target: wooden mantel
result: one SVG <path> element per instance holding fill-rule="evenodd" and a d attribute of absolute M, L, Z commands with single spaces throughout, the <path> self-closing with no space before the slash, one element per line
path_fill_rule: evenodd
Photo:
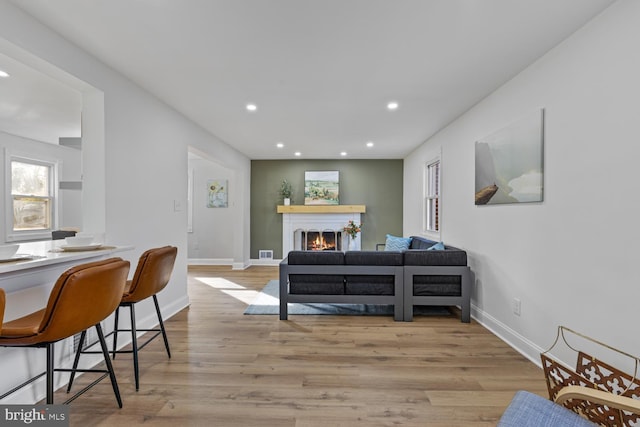
<path fill-rule="evenodd" d="M 299 214 L 336 213 L 366 213 L 366 205 L 277 205 L 277 213 L 283 214 L 286 213 L 291 214 L 295 213 Z"/>

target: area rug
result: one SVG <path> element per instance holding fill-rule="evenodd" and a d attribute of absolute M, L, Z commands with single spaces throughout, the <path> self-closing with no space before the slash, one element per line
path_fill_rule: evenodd
<path fill-rule="evenodd" d="M 393 315 L 394 309 L 393 305 L 361 304 L 340 304 L 318 303 L 289 303 L 288 308 L 288 314 L 293 315 Z M 273 280 L 268 282 L 259 294 L 247 308 L 244 313 L 246 315 L 275 315 L 279 314 L 279 284 L 278 280 Z M 452 315 L 447 307 L 429 306 L 414 306 L 414 315 L 422 315 L 445 316 Z"/>

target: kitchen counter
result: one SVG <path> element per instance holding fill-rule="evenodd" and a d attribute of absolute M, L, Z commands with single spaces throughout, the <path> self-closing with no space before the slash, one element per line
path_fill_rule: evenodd
<path fill-rule="evenodd" d="M 66 244 L 64 240 L 21 243 L 19 248 L 14 258 L 29 258 L 0 263 L 0 288 L 4 289 L 7 294 L 7 305 L 5 315 L 5 322 L 45 305 L 50 291 L 59 276 L 68 269 L 76 265 L 108 258 L 118 256 L 118 253 L 133 250 L 134 246 L 105 245 L 89 250 L 81 250 L 68 251 L 60 248 Z"/>

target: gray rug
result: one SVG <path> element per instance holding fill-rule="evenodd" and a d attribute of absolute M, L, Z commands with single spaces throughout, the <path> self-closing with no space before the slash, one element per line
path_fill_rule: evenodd
<path fill-rule="evenodd" d="M 393 305 L 362 304 L 338 304 L 316 303 L 289 303 L 288 310 L 288 314 L 293 315 L 393 315 Z M 270 280 L 253 302 L 247 308 L 244 313 L 246 315 L 275 315 L 279 314 L 279 284 L 278 280 Z M 445 307 L 431 306 L 414 306 L 414 315 L 422 315 L 445 316 L 451 315 L 450 311 Z"/>

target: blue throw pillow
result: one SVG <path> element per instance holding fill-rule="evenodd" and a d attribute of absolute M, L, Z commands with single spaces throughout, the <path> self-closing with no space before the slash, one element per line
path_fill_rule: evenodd
<path fill-rule="evenodd" d="M 445 250 L 445 246 L 443 242 L 439 242 L 435 244 L 427 249 L 428 250 Z"/>
<path fill-rule="evenodd" d="M 387 234 L 386 236 L 385 251 L 403 251 L 409 248 L 411 242 L 411 238 L 398 237 Z"/>

